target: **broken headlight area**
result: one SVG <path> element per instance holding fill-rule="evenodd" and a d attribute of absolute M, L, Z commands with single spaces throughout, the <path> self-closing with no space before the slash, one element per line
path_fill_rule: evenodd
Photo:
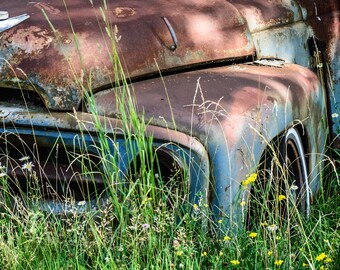
<path fill-rule="evenodd" d="M 1 102 L 5 102 L 8 104 L 15 104 L 19 106 L 35 107 L 44 108 L 45 108 L 45 104 L 43 100 L 44 100 L 40 95 L 38 92 L 29 90 L 10 88 L 1 88 L 1 92 L 0 99 Z"/>
<path fill-rule="evenodd" d="M 96 149 L 94 147 L 91 136 L 76 134 L 68 132 L 61 133 L 57 131 L 48 131 L 36 129 L 14 128 L 15 127 L 7 128 L 1 130 L 0 143 L 0 161 L 4 170 L 7 175 L 7 188 L 9 189 L 11 196 L 19 196 L 25 198 L 34 197 L 39 199 L 45 209 L 51 207 L 52 212 L 57 205 L 67 201 L 82 202 L 93 202 L 101 198 L 105 188 L 102 176 L 101 162 Z"/>

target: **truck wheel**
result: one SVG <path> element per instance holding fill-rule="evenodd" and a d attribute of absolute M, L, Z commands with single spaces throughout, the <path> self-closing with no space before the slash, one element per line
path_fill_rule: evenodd
<path fill-rule="evenodd" d="M 283 166 L 284 173 L 286 177 L 286 183 L 285 187 L 286 195 L 289 191 L 292 200 L 295 204 L 300 213 L 304 214 L 309 218 L 310 210 L 310 197 L 307 165 L 304 148 L 301 138 L 298 131 L 294 128 L 289 128 L 285 134 L 282 143 L 281 142 L 280 157 L 282 158 L 281 163 Z"/>
<path fill-rule="evenodd" d="M 258 179 L 251 190 L 247 216 L 247 226 L 250 227 L 260 223 L 274 223 L 279 221 L 282 225 L 295 210 L 308 217 L 310 213 L 310 197 L 308 179 L 308 171 L 304 147 L 297 128 L 289 128 L 286 132 L 275 141 L 264 153 L 258 171 Z"/>

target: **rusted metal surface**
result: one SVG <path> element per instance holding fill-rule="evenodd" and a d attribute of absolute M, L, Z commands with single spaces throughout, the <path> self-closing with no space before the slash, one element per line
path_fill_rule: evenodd
<path fill-rule="evenodd" d="M 240 12 L 246 20 L 249 28 L 252 33 L 293 23 L 302 19 L 301 9 L 296 1 L 286 0 L 252 0 L 254 1 L 246 0 L 229 0 Z"/>
<path fill-rule="evenodd" d="M 24 84 L 24 88 L 36 88 L 44 98 L 48 108 L 62 110 L 69 110 L 77 106 L 82 95 L 75 81 L 76 75 L 85 86 L 91 73 L 93 89 L 111 84 L 115 80 L 113 64 L 110 59 L 112 45 L 107 34 L 105 26 L 117 26 L 117 32 L 109 30 L 111 34 L 121 38 L 118 44 L 119 54 L 130 77 L 141 76 L 151 73 L 205 62 L 236 58 L 254 54 L 254 48 L 245 21 L 234 6 L 224 0 L 217 0 L 209 2 L 201 0 L 179 1 L 168 2 L 151 0 L 147 1 L 113 1 L 104 12 L 109 25 L 106 25 L 99 10 L 101 1 L 95 0 L 92 8 L 90 1 L 74 0 L 67 1 L 67 11 L 62 0 L 54 1 L 50 3 L 15 0 L 1 4 L 1 8 L 10 12 L 13 16 L 24 12 L 29 14 L 32 18 L 0 35 L 0 71 L 1 77 L 0 86 L 18 87 L 18 77 Z M 170 48 L 173 42 L 169 31 L 161 16 L 165 16 L 170 22 L 178 38 L 179 46 L 174 52 Z M 40 9 L 44 10 L 57 32 L 56 38 Z M 70 26 L 69 17 L 76 35 L 76 42 Z"/>
<path fill-rule="evenodd" d="M 330 126 L 334 122 L 332 129 L 334 134 L 332 140 L 337 138 L 340 131 L 340 119 L 332 119 L 331 114 L 339 114 L 340 110 L 340 106 L 337 102 L 340 98 L 340 44 L 339 1 L 335 0 L 318 1 L 300 0 L 293 1 L 279 0 L 257 0 L 253 1 L 241 0 L 230 0 L 236 6 L 247 21 L 256 49 L 256 54 L 258 58 L 278 58 L 307 67 L 316 72 L 319 71 L 320 79 L 325 82 L 325 89 L 329 94 L 330 109 L 328 120 Z M 316 62 L 310 49 L 310 44 L 311 40 L 318 42 L 317 50 L 320 56 L 320 62 Z M 325 55 L 325 59 L 321 59 L 321 55 Z M 338 139 L 336 144 L 340 145 L 340 140 Z"/>
<path fill-rule="evenodd" d="M 136 95 L 138 109 L 143 113 L 151 125 L 155 125 L 173 128 L 172 115 L 175 119 L 177 130 L 198 138 L 205 143 L 209 153 L 212 169 L 213 189 L 216 193 L 214 197 L 214 210 L 225 215 L 240 213 L 238 198 L 240 183 L 252 169 L 256 167 L 268 143 L 296 120 L 302 121 L 306 133 L 312 139 L 310 149 L 315 153 L 324 153 L 325 131 L 321 126 L 325 108 L 322 93 L 316 75 L 310 71 L 296 65 L 287 64 L 282 67 L 275 67 L 248 65 L 238 65 L 188 73 L 171 76 L 164 78 L 167 94 L 160 79 L 135 83 L 134 88 Z M 117 116 L 115 90 L 108 90 L 96 94 L 95 98 L 100 107 L 100 113 L 109 117 Z M 311 186 L 314 193 L 319 172 L 316 168 L 311 175 L 314 180 Z M 309 166 L 317 167 L 318 155 L 310 155 Z"/>
<path fill-rule="evenodd" d="M 335 0 L 315 1 L 299 0 L 306 22 L 311 28 L 313 33 L 312 35 L 314 42 L 318 41 L 316 50 L 319 51 L 320 59 L 323 62 L 319 64 L 323 70 L 323 78 L 329 93 L 329 100 L 330 104 L 329 113 L 329 123 L 331 126 L 333 134 L 332 138 L 333 142 L 333 146 L 340 148 L 340 140 L 339 136 L 340 132 L 340 121 L 339 117 L 332 118 L 331 115 L 340 115 L 340 106 L 339 102 L 340 98 L 340 5 L 339 1 Z"/>
<path fill-rule="evenodd" d="M 165 78 L 169 98 L 168 102 L 161 78 L 135 83 L 134 87 L 140 112 L 145 111 L 145 116 L 151 121 L 146 131 L 154 134 L 155 141 L 170 141 L 187 147 L 200 155 L 201 178 L 197 180 L 193 186 L 199 186 L 207 197 L 209 178 L 213 183 L 213 208 L 217 213 L 230 216 L 232 222 L 238 221 L 240 212 L 239 204 L 235 196 L 239 193 L 240 183 L 250 171 L 257 166 L 263 151 L 267 146 L 265 139 L 269 141 L 297 119 L 302 121 L 306 133 L 312 137 L 310 148 L 314 153 L 323 153 L 324 132 L 320 125 L 324 107 L 316 75 L 300 66 L 286 64 L 281 67 L 275 67 L 248 65 L 237 65 L 170 76 Z M 12 107 L 0 106 L 0 110 L 10 112 L 3 116 L 2 121 L 6 125 L 25 126 L 48 129 L 71 130 L 76 133 L 80 128 L 95 131 L 91 114 L 79 113 L 73 116 L 65 113 L 49 113 L 36 109 L 28 113 L 25 108 Z M 95 99 L 100 105 L 100 113 L 106 117 L 101 119 L 107 127 L 113 127 L 108 131 L 119 134 L 121 127 L 120 121 L 115 119 L 117 112 L 115 108 L 116 102 L 114 89 L 96 93 Z M 210 175 L 207 153 L 202 145 L 193 137 L 196 137 L 206 145 L 212 166 Z M 310 166 L 316 167 L 319 155 L 311 155 L 309 160 Z M 172 118 L 169 101 L 176 121 L 177 131 L 172 130 Z M 317 179 L 319 171 L 315 169 L 312 173 L 312 179 Z M 61 205 L 55 205 L 56 210 Z M 255 132 L 252 127 L 260 133 Z"/>
<path fill-rule="evenodd" d="M 172 125 L 172 112 L 178 129 L 183 132 L 190 133 L 188 127 L 192 127 L 193 136 L 199 137 L 204 142 L 205 127 L 213 120 L 219 120 L 228 114 L 228 118 L 233 118 L 233 109 L 236 115 L 243 116 L 255 108 L 261 106 L 267 106 L 275 101 L 278 104 L 286 102 L 286 96 L 278 93 L 286 93 L 290 87 L 294 108 L 300 107 L 299 111 L 308 109 L 300 106 L 299 102 L 304 102 L 306 96 L 305 89 L 315 90 L 316 79 L 308 80 L 296 72 L 300 67 L 288 64 L 281 68 L 264 66 L 246 65 L 230 66 L 170 76 L 163 78 L 166 86 L 165 90 L 161 79 L 150 80 L 134 83 L 134 90 L 140 112 L 144 111 L 145 115 L 160 126 L 165 120 L 168 125 Z M 96 104 L 101 104 L 98 109 L 100 114 L 110 117 L 117 116 L 115 92 L 119 95 L 119 91 L 110 89 L 96 94 L 95 98 Z M 231 142 L 238 141 L 238 133 L 236 127 L 229 129 Z M 201 93 L 197 89 L 197 83 L 205 91 Z M 310 76 L 312 74 L 303 69 Z M 240 129 L 240 122 L 236 124 Z M 166 99 L 168 93 L 170 100 Z M 266 103 L 259 103 L 259 100 Z"/>

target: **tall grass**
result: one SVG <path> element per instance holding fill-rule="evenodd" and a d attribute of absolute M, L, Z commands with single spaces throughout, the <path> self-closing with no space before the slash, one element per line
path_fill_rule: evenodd
<path fill-rule="evenodd" d="M 105 182 L 105 192 L 96 195 L 100 206 L 89 211 L 70 211 L 66 214 L 57 214 L 42 210 L 38 203 L 44 194 L 39 194 L 39 188 L 30 187 L 33 192 L 20 196 L 13 196 L 8 186 L 9 177 L 5 167 L 1 167 L 0 184 L 0 269 L 235 269 L 337 269 L 339 260 L 340 236 L 339 231 L 340 211 L 339 184 L 334 171 L 325 174 L 320 192 L 312 206 L 309 220 L 297 210 L 296 206 L 285 199 L 273 202 L 262 189 L 257 191 L 263 195 L 250 197 L 251 208 L 260 213 L 266 213 L 261 216 L 252 215 L 249 222 L 236 232 L 228 230 L 221 220 L 214 221 L 209 219 L 213 214 L 204 199 L 191 206 L 187 198 L 188 191 L 186 185 L 176 185 L 176 174 L 164 184 L 157 172 L 157 158 L 152 136 L 145 136 L 147 125 L 142 115 L 137 114 L 133 92 L 133 87 L 126 78 L 117 51 L 117 29 L 108 23 L 103 33 L 108 34 L 111 40 L 110 55 L 115 75 L 114 81 L 121 83 L 111 90 L 116 92 L 118 112 L 122 125 L 116 127 L 97 114 L 97 105 L 93 97 L 90 73 L 85 86 L 75 75 L 75 80 L 84 93 L 84 98 L 87 108 L 92 115 L 92 125 L 97 129 L 95 133 L 89 131 L 88 126 L 79 119 L 80 126 L 79 139 L 74 141 L 76 150 L 67 152 L 70 163 L 80 162 L 82 166 L 82 174 L 91 177 L 93 171 L 99 168 L 91 161 L 94 154 L 100 159 L 100 173 Z M 116 133 L 124 138 L 124 146 L 134 159 L 127 170 L 122 171 L 119 165 L 123 157 L 119 156 Z M 257 185 L 262 171 L 258 171 L 249 183 L 255 191 L 262 186 Z M 288 213 L 283 219 L 278 211 L 283 203 L 287 203 Z M 36 167 L 39 158 L 33 151 L 30 157 Z M 90 147 L 83 143 L 86 136 L 92 136 Z M 104 21 L 108 22 L 105 5 L 101 10 Z M 27 174 L 30 179 L 37 180 L 39 176 Z M 340 161 L 339 153 L 335 151 L 335 157 Z M 184 171 L 181 180 L 187 178 Z M 99 197 L 104 198 L 105 203 L 100 202 Z M 263 190 L 268 190 L 268 186 L 263 186 Z M 61 142 L 59 147 L 66 147 Z"/>
<path fill-rule="evenodd" d="M 298 213 L 294 212 L 291 217 L 291 227 L 277 223 L 275 219 L 254 220 L 250 231 L 244 230 L 235 234 L 226 231 L 222 234 L 212 234 L 202 225 L 211 213 L 208 206 L 202 203 L 195 205 L 192 213 L 186 213 L 179 219 L 175 209 L 181 209 L 180 200 L 174 200 L 174 209 L 166 206 L 167 195 L 149 196 L 154 184 L 131 183 L 125 188 L 129 193 L 120 198 L 116 193 L 111 194 L 106 205 L 99 210 L 80 214 L 69 214 L 65 216 L 59 216 L 41 211 L 38 207 L 29 206 L 17 198 L 15 211 L 7 208 L 1 212 L 0 227 L 0 269 L 173 269 L 220 269 L 224 268 L 257 269 L 291 268 L 296 269 L 318 269 L 322 268 L 337 269 L 339 258 L 340 235 L 338 230 L 340 216 L 338 188 L 335 178 L 331 177 L 324 191 L 329 194 L 321 194 L 312 206 L 312 212 L 309 220 L 301 216 L 302 222 L 296 222 Z M 254 201 L 255 206 L 263 210 L 263 205 Z M 224 230 L 223 225 L 217 221 L 217 226 Z"/>

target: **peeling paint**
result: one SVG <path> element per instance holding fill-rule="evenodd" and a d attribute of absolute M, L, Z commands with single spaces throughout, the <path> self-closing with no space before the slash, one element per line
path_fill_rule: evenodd
<path fill-rule="evenodd" d="M 136 13 L 136 10 L 134 8 L 126 7 L 118 7 L 116 8 L 115 9 L 115 13 L 116 17 L 120 18 L 124 18 L 132 16 Z"/>
<path fill-rule="evenodd" d="M 2 43 L 2 47 L 7 47 L 11 46 L 21 50 L 26 54 L 30 54 L 37 53 L 41 52 L 43 49 L 47 49 L 51 44 L 53 40 L 53 38 L 48 30 L 44 30 L 37 26 L 31 26 L 24 29 L 17 29 L 19 30 L 13 29 L 8 31 L 1 36 Z"/>

